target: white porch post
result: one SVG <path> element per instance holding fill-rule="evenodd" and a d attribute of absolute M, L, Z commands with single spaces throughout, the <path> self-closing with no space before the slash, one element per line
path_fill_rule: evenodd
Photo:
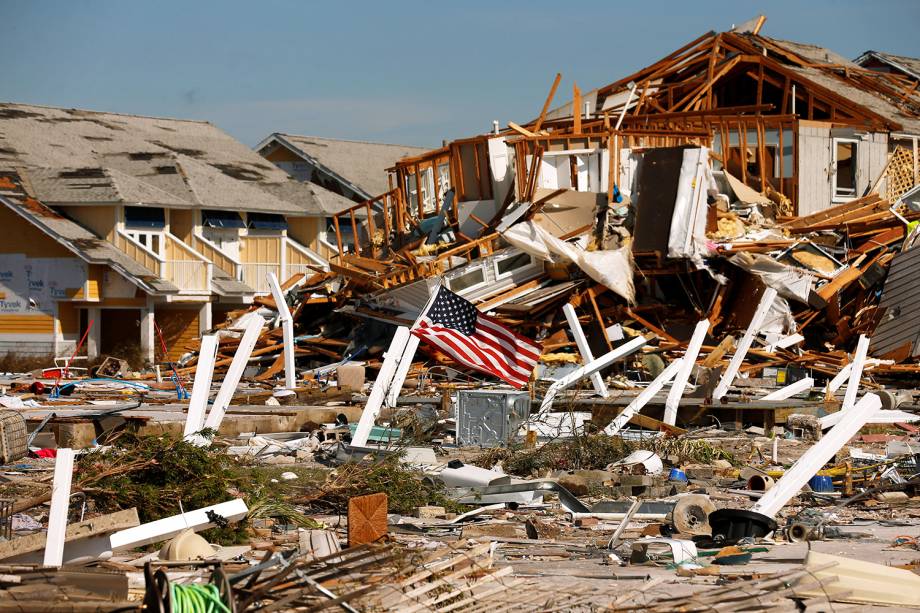
<path fill-rule="evenodd" d="M 87 348 L 87 355 L 90 360 L 99 356 L 101 351 L 101 332 L 103 323 L 102 320 L 102 309 L 97 307 L 87 308 L 87 325 L 92 325 L 87 336 L 86 344 Z M 78 337 L 77 342 L 80 342 Z"/>
<path fill-rule="evenodd" d="M 210 301 L 206 301 L 200 308 L 198 321 L 199 335 L 202 335 L 213 327 L 212 318 L 212 305 Z"/>
<path fill-rule="evenodd" d="M 155 335 L 154 318 L 155 310 L 153 302 L 148 300 L 147 307 L 140 310 L 140 348 L 143 359 L 152 364 L 155 363 Z"/>

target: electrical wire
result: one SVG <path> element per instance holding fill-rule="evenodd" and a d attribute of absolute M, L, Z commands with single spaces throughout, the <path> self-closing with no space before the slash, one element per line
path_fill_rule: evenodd
<path fill-rule="evenodd" d="M 170 583 L 172 613 L 230 613 L 230 608 L 222 601 L 218 587 L 212 584 L 191 584 L 185 585 L 177 583 Z"/>

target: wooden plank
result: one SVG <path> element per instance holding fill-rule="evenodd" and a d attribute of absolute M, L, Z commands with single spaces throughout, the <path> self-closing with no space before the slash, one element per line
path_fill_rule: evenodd
<path fill-rule="evenodd" d="M 533 129 L 534 132 L 539 132 L 545 119 L 546 115 L 548 111 L 562 77 L 561 73 L 557 73 L 544 104 L 538 119 L 535 123 Z"/>
<path fill-rule="evenodd" d="M 580 134 L 582 126 L 582 114 L 581 103 L 582 101 L 581 92 L 577 85 L 578 84 L 573 84 L 573 130 L 575 134 Z"/>
<path fill-rule="evenodd" d="M 348 546 L 352 547 L 367 543 L 377 542 L 387 534 L 387 513 L 388 499 L 386 493 L 376 493 L 368 495 L 350 498 L 348 504 L 348 523 L 347 530 Z"/>
<path fill-rule="evenodd" d="M 512 121 L 508 121 L 508 127 L 513 130 L 527 137 L 537 137 L 537 134 L 532 132 Z"/>
<path fill-rule="evenodd" d="M 81 539 L 105 534 L 140 525 L 136 508 L 128 509 L 75 523 L 68 526 L 64 538 L 65 543 Z M 42 532 L 15 538 L 13 540 L 0 542 L 0 560 L 5 560 L 12 557 L 39 551 L 45 548 L 47 533 Z"/>

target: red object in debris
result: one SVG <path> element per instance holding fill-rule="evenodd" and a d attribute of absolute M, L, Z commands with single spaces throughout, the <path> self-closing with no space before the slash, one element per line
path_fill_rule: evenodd
<path fill-rule="evenodd" d="M 38 450 L 34 452 L 36 456 L 44 458 L 56 458 L 57 449 L 44 448 Z"/>
<path fill-rule="evenodd" d="M 30 386 L 30 392 L 37 395 L 44 394 L 45 391 L 45 387 L 43 383 L 39 381 L 34 381 Z"/>
<path fill-rule="evenodd" d="M 914 433 L 920 432 L 920 428 L 910 424 L 906 423 L 899 423 L 894 424 L 898 427 L 909 432 Z"/>

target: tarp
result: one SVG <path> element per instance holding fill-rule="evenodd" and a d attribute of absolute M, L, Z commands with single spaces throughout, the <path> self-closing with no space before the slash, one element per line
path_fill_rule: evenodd
<path fill-rule="evenodd" d="M 592 279 L 608 288 L 631 303 L 635 301 L 635 290 L 633 282 L 633 265 L 631 251 L 628 246 L 613 250 L 588 251 L 558 238 L 530 221 L 524 221 L 513 226 L 501 234 L 509 243 L 528 253 L 545 261 L 553 262 L 566 261 L 573 263 Z"/>

